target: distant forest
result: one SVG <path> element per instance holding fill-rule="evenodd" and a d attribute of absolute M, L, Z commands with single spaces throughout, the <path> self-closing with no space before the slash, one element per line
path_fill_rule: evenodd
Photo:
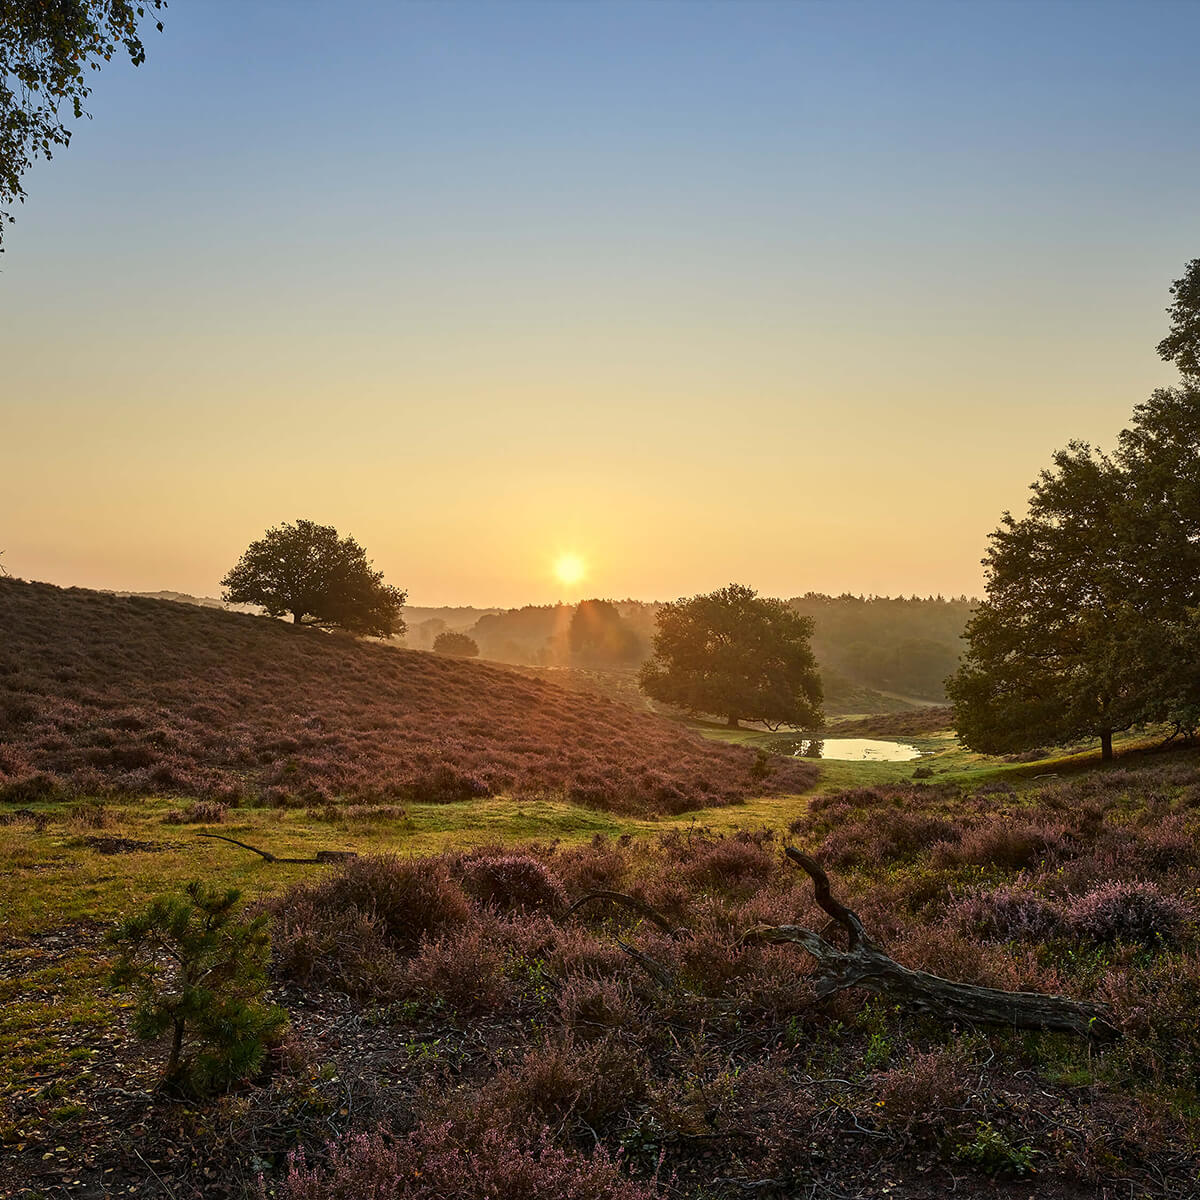
<path fill-rule="evenodd" d="M 944 701 L 944 680 L 955 670 L 962 647 L 961 636 L 976 602 L 966 597 L 871 597 L 810 593 L 788 599 L 789 606 L 814 619 L 813 648 L 821 667 L 827 695 L 840 708 L 852 708 L 855 691 L 863 688 L 924 701 Z M 466 632 L 477 642 L 482 658 L 528 666 L 585 666 L 595 669 L 635 669 L 648 654 L 660 605 L 632 600 L 592 601 L 577 605 L 528 606 L 509 610 L 462 608 L 405 608 L 408 647 L 430 650 L 439 632 Z"/>

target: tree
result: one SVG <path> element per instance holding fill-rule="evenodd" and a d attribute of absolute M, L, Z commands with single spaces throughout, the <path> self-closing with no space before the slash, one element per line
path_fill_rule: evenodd
<path fill-rule="evenodd" d="M 340 628 L 356 633 L 386 637 L 404 632 L 405 626 L 400 614 L 407 593 L 383 583 L 382 573 L 373 571 L 362 547 L 351 537 L 340 538 L 335 528 L 299 520 L 269 529 L 262 538 L 252 543 L 232 570 L 221 581 L 226 602 L 261 605 L 273 618 L 291 614 L 295 623 Z"/>
<path fill-rule="evenodd" d="M 122 48 L 134 67 L 146 60 L 138 26 L 148 9 L 162 11 L 166 0 L 0 0 L 0 246 L 2 250 L 4 225 L 13 221 L 11 205 L 25 200 L 20 178 L 38 155 L 50 160 L 53 146 L 68 146 L 71 136 L 60 111 L 65 104 L 77 120 L 87 115 L 83 105 L 90 92 L 88 71 L 96 71 Z M 160 32 L 163 23 L 156 19 L 155 25 Z"/>
<path fill-rule="evenodd" d="M 268 1046 L 276 1041 L 288 1022 L 285 1010 L 263 1003 L 270 950 L 266 914 L 242 922 L 235 912 L 241 896 L 235 889 L 222 890 L 194 881 L 187 885 L 183 896 L 161 896 L 110 932 L 108 941 L 120 951 L 109 982 L 135 992 L 133 1028 L 138 1037 L 151 1041 L 170 1033 L 170 1048 L 162 1083 L 196 1095 L 222 1088 L 256 1073 Z"/>
<path fill-rule="evenodd" d="M 749 587 L 733 584 L 723 589 L 665 605 L 659 612 L 652 655 L 639 672 L 640 687 L 650 697 L 695 713 L 723 716 L 731 729 L 742 719 L 758 720 L 774 727 L 784 724 L 815 728 L 822 722 L 822 689 L 810 643 L 814 623 L 777 599 L 761 598 Z"/>
<path fill-rule="evenodd" d="M 570 652 L 582 659 L 600 663 L 632 663 L 639 659 L 643 652 L 642 643 L 634 631 L 622 617 L 614 604 L 607 600 L 592 599 L 580 602 L 573 612 L 568 630 L 567 639 Z"/>
<path fill-rule="evenodd" d="M 1035 481 L 1028 516 L 1018 521 L 1006 512 L 987 553 L 987 596 L 967 626 L 968 649 L 958 673 L 947 683 L 960 736 L 973 749 L 993 754 L 1091 735 L 1100 738 L 1103 758 L 1111 758 L 1114 731 L 1166 720 L 1188 734 L 1200 727 L 1200 259 L 1196 259 L 1172 288 L 1172 333 L 1157 347 L 1163 358 L 1177 363 L 1183 376 L 1181 386 L 1156 390 L 1135 412 L 1111 459 L 1078 442 L 1055 455 L 1054 466 Z"/>
<path fill-rule="evenodd" d="M 1174 362 L 1184 378 L 1200 378 L 1200 257 L 1188 263 L 1183 276 L 1172 284 L 1170 291 L 1175 300 L 1167 310 L 1171 322 L 1171 332 L 1158 344 L 1157 351 L 1164 360 Z"/>
<path fill-rule="evenodd" d="M 985 557 L 987 595 L 966 627 L 968 647 L 960 669 L 946 687 L 956 711 L 956 727 L 965 745 L 983 753 L 1001 753 L 1098 736 L 1105 758 L 1112 758 L 1112 733 L 1139 723 L 1145 708 L 1148 681 L 1142 668 L 1141 619 L 1130 597 L 1126 554 L 1115 533 L 1126 482 L 1117 464 L 1084 443 L 1076 442 L 1054 455 L 1054 465 L 1034 481 L 1028 516 L 1018 521 L 1006 512 Z"/>
<path fill-rule="evenodd" d="M 433 643 L 433 651 L 440 654 L 461 657 L 476 657 L 479 653 L 478 645 L 470 636 L 461 632 L 448 631 L 438 634 Z"/>

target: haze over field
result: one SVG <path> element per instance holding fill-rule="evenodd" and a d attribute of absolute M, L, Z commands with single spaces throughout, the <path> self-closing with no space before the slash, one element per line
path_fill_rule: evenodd
<path fill-rule="evenodd" d="M 0 296 L 1 547 L 14 574 L 63 584 L 213 595 L 241 549 L 265 527 L 301 514 L 354 532 L 415 605 L 516 605 L 603 595 L 664 599 L 743 578 L 770 596 L 823 592 L 979 594 L 984 535 L 1004 508 L 1018 509 L 1049 448 L 1080 436 L 1108 445 L 1133 404 L 1174 375 L 1156 356 L 1165 286 L 1196 247 L 1199 6 L 1182 4 L 393 5 L 373 0 L 343 9 L 213 0 L 171 6 L 138 71 L 115 60 L 102 73 L 72 148 L 28 173 L 29 202 L 8 234 Z"/>

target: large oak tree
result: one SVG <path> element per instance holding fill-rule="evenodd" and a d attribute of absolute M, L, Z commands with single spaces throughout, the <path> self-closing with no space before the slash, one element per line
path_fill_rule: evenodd
<path fill-rule="evenodd" d="M 262 538 L 252 543 L 222 582 L 226 602 L 261 605 L 272 617 L 291 615 L 295 623 L 341 628 L 351 632 L 384 637 L 403 633 L 405 626 L 400 614 L 407 593 L 384 583 L 382 573 L 374 571 L 361 546 L 351 537 L 340 537 L 335 528 L 302 520 L 269 529 Z"/>
<path fill-rule="evenodd" d="M 638 678 L 644 692 L 652 698 L 694 713 L 720 716 L 734 729 L 741 719 L 814 728 L 822 724 L 822 686 L 810 644 L 814 622 L 792 610 L 781 600 L 760 597 L 749 587 L 733 584 L 723 589 L 665 605 L 659 613 L 651 658 L 642 667 Z"/>

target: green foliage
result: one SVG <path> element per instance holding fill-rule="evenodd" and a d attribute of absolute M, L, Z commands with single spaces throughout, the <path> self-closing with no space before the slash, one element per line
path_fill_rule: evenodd
<path fill-rule="evenodd" d="M 221 580 L 226 602 L 262 605 L 272 617 L 291 615 L 295 623 L 341 628 L 354 633 L 385 637 L 403 633 L 405 626 L 400 614 L 407 593 L 383 583 L 382 573 L 373 571 L 362 547 L 351 537 L 340 537 L 335 528 L 299 520 L 272 528 L 250 545 L 234 568 Z"/>
<path fill-rule="evenodd" d="M 972 1141 L 960 1143 L 955 1149 L 954 1157 L 959 1161 L 969 1165 L 987 1175 L 1003 1177 L 1024 1177 L 1032 1172 L 1036 1155 L 1034 1150 L 1026 1145 L 1016 1145 L 990 1123 L 981 1121 L 977 1125 Z"/>
<path fill-rule="evenodd" d="M 1200 257 L 1188 263 L 1183 276 L 1173 284 L 1170 290 L 1174 301 L 1167 311 L 1171 321 L 1171 332 L 1158 344 L 1157 351 L 1162 359 L 1174 362 L 1183 376 L 1200 376 Z"/>
<path fill-rule="evenodd" d="M 732 728 L 742 717 L 777 726 L 781 724 L 814 727 L 822 724 L 822 688 L 810 643 L 813 621 L 793 611 L 781 600 L 758 597 L 750 587 L 732 584 L 722 590 L 665 605 L 659 613 L 652 658 L 643 665 L 638 678 L 642 688 L 650 697 L 692 712 L 724 716 Z"/>
<path fill-rule="evenodd" d="M 54 147 L 68 145 L 72 134 L 63 121 L 61 109 L 65 104 L 77 120 L 87 115 L 83 105 L 90 92 L 87 72 L 98 70 L 122 48 L 135 67 L 145 60 L 145 50 L 137 27 L 148 9 L 160 10 L 167 6 L 163 0 L 0 0 L 0 245 L 2 249 L 4 223 L 12 223 L 11 205 L 25 200 L 21 177 L 38 155 L 50 160 Z"/>
<path fill-rule="evenodd" d="M 582 661 L 597 664 L 635 663 L 644 656 L 643 643 L 612 602 L 599 599 L 583 600 L 573 611 L 568 633 L 568 643 L 571 654 Z"/>
<path fill-rule="evenodd" d="M 265 914 L 244 922 L 235 913 L 241 894 L 235 889 L 219 889 L 194 881 L 187 884 L 183 894 L 159 897 L 111 931 L 108 941 L 120 951 L 109 982 L 134 993 L 133 1030 L 139 1038 L 151 1041 L 170 1034 L 170 1051 L 162 1083 L 195 1095 L 222 1089 L 259 1071 L 267 1046 L 277 1040 L 288 1020 L 284 1009 L 262 1003 L 270 948 Z"/>
<path fill-rule="evenodd" d="M 1018 751 L 1084 737 L 1099 737 L 1109 758 L 1113 732 L 1165 720 L 1190 733 L 1200 726 L 1200 382 L 1191 372 L 1200 340 L 1200 259 L 1174 287 L 1176 330 L 1159 351 L 1178 360 L 1185 379 L 1179 387 L 1158 390 L 1137 409 L 1113 456 L 1103 455 L 1082 442 L 1072 442 L 1034 482 L 1028 515 L 1019 520 L 1006 513 L 987 553 L 987 596 L 967 627 L 968 653 L 947 689 L 955 706 L 957 730 L 966 746 L 987 753 Z"/>
<path fill-rule="evenodd" d="M 1114 551 L 1113 520 L 1122 497 L 1123 481 L 1111 460 L 1077 441 L 1055 455 L 1053 468 L 1043 471 L 1033 486 L 1028 515 L 1019 521 L 1006 512 L 986 556 L 987 596 L 967 626 L 968 651 L 948 690 L 956 709 L 956 726 L 965 744 L 986 754 L 1022 750 L 1050 741 L 1062 744 L 1087 735 L 1105 737 L 1136 722 L 1146 699 L 1128 650 L 1138 631 L 1137 612 L 1128 604 L 1128 567 Z"/>
<path fill-rule="evenodd" d="M 479 653 L 479 648 L 475 640 L 468 635 L 460 632 L 448 631 L 437 634 L 433 642 L 432 648 L 435 653 L 459 657 L 476 657 Z"/>

